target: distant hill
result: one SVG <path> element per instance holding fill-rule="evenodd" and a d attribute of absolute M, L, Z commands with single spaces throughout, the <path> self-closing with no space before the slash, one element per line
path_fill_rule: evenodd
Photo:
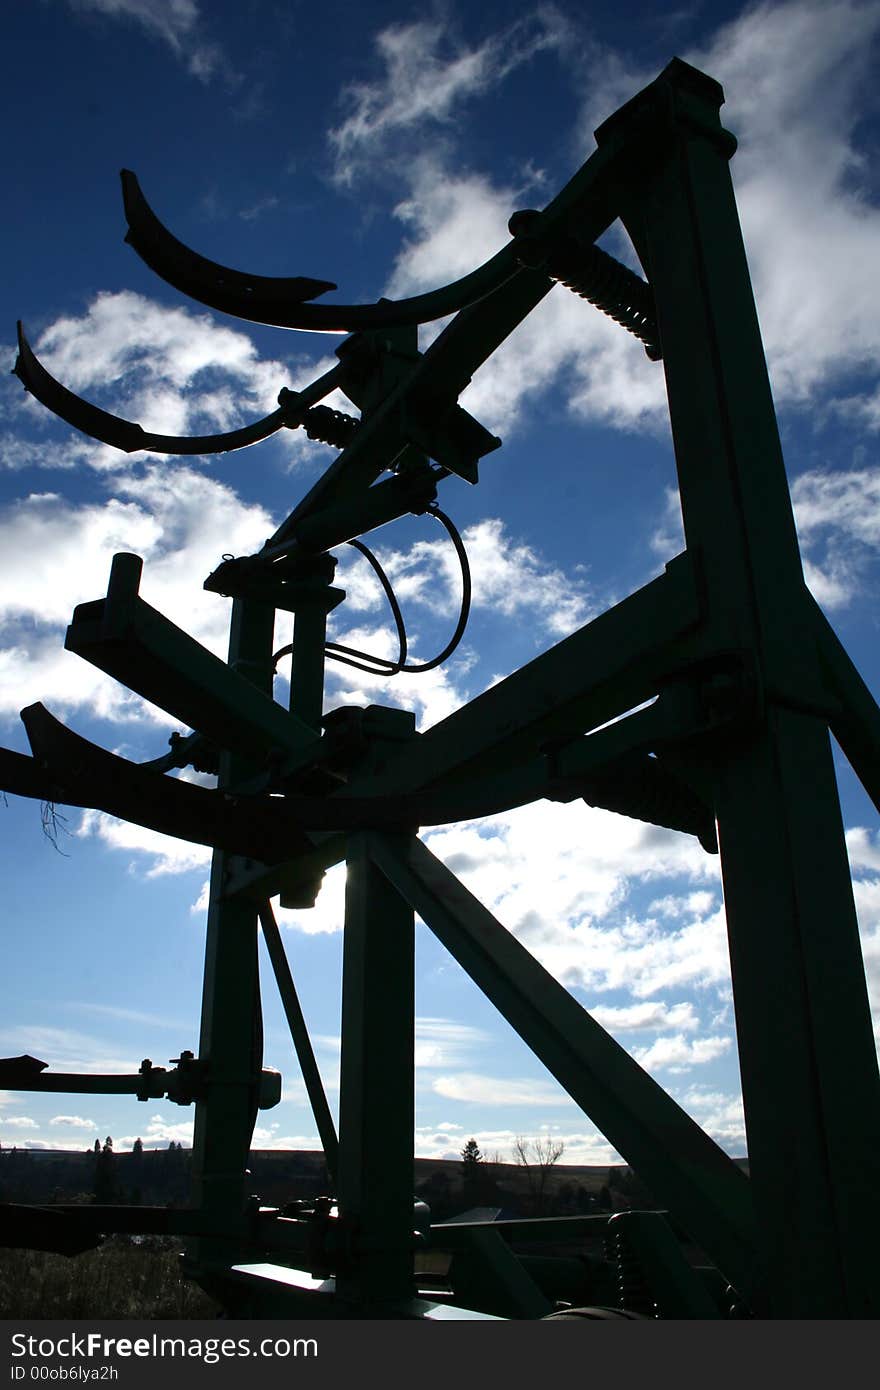
<path fill-rule="evenodd" d="M 626 1165 L 553 1165 L 543 1180 L 520 1165 L 488 1161 L 479 1164 L 473 1182 L 466 1189 L 460 1159 L 415 1158 L 413 1192 L 427 1202 L 435 1220 L 445 1220 L 467 1208 L 482 1206 L 500 1208 L 511 1214 L 580 1214 L 635 1205 L 659 1205 Z M 0 1149 L 0 1201 L 42 1203 L 98 1200 L 151 1205 L 186 1205 L 189 1200 L 192 1151 L 179 1148 L 145 1149 L 141 1153 L 27 1149 Z M 269 1206 L 333 1193 L 321 1151 L 270 1150 L 253 1150 L 249 1156 L 250 1188 Z M 737 1159 L 738 1164 L 748 1170 L 747 1159 Z"/>

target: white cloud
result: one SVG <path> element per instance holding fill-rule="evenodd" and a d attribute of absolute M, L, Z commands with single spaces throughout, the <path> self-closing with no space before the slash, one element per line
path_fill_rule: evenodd
<path fill-rule="evenodd" d="M 482 1051 L 490 1040 L 489 1035 L 481 1029 L 449 1019 L 419 1016 L 416 1020 L 415 1035 L 415 1064 L 417 1068 L 430 1069 L 459 1065 L 463 1058 L 476 1051 Z"/>
<path fill-rule="evenodd" d="M 272 1150 L 285 1151 L 301 1151 L 318 1153 L 321 1149 L 321 1143 L 316 1131 L 294 1134 L 278 1134 L 277 1129 L 272 1131 L 262 1131 L 262 1136 L 255 1147 Z"/>
<path fill-rule="evenodd" d="M 594 1020 L 613 1034 L 623 1032 L 664 1030 L 676 1028 L 692 1031 L 700 1025 L 691 1002 L 685 1002 L 669 1005 L 659 1000 L 618 1007 L 601 1005 L 590 1007 L 589 1011 Z"/>
<path fill-rule="evenodd" d="M 843 608 L 865 591 L 868 573 L 880 555 L 880 467 L 875 466 L 844 470 L 812 470 L 797 477 L 792 484 L 792 500 L 804 561 L 806 581 L 817 600 L 827 609 Z"/>
<path fill-rule="evenodd" d="M 200 8 L 196 0 L 67 0 L 74 11 L 96 11 L 109 17 L 136 22 L 168 44 L 178 58 L 185 59 L 189 72 L 203 80 L 207 80 L 220 68 L 227 67 L 218 45 L 202 37 Z"/>
<path fill-rule="evenodd" d="M 668 895 L 650 902 L 647 909 L 649 914 L 672 918 L 679 918 L 686 915 L 704 915 L 712 910 L 714 903 L 713 894 L 705 890 L 697 890 L 683 895 Z"/>
<path fill-rule="evenodd" d="M 136 1061 L 131 1057 L 122 1057 L 110 1051 L 103 1041 L 74 1030 L 36 1023 L 14 1025 L 0 1030 L 0 1049 L 7 1055 L 27 1054 L 46 1062 L 52 1071 L 102 1073 L 135 1073 L 140 1065 L 141 1053 Z"/>
<path fill-rule="evenodd" d="M 510 435 L 524 408 L 561 379 L 574 414 L 623 428 L 665 428 L 666 398 L 662 369 L 647 360 L 641 344 L 618 325 L 566 289 L 555 287 L 481 368 L 461 398 L 462 404 L 492 432 Z M 522 190 L 494 186 L 488 177 L 470 173 L 455 175 L 425 151 L 409 168 L 413 191 L 395 210 L 411 234 L 398 256 L 386 292 L 391 298 L 422 292 L 461 275 L 508 242 L 507 220 L 522 201 Z"/>
<path fill-rule="evenodd" d="M 465 528 L 462 533 L 473 578 L 472 611 L 476 614 L 482 610 L 502 618 L 527 617 L 534 623 L 535 641 L 546 644 L 548 638 L 565 635 L 591 618 L 596 610 L 591 592 L 582 578 L 565 574 L 526 542 L 512 534 L 502 519 L 489 517 Z M 461 591 L 460 563 L 448 539 L 418 540 L 402 550 L 380 543 L 372 547 L 393 585 L 398 598 L 407 606 L 423 606 L 431 615 L 446 618 L 450 630 L 457 612 Z M 338 611 L 372 611 L 387 603 L 374 573 L 343 551 L 336 580 L 347 592 L 346 609 Z M 390 647 L 379 654 L 392 655 Z"/>
<path fill-rule="evenodd" d="M 469 664 L 467 657 L 459 656 L 448 664 L 420 674 L 402 673 L 391 678 L 365 672 L 328 660 L 326 669 L 327 681 L 325 708 L 330 709 L 344 705 L 364 707 L 376 703 L 411 710 L 415 713 L 418 728 L 428 727 L 450 715 L 464 700 L 465 692 L 456 686 L 456 679 Z M 392 657 L 397 655 L 397 647 L 391 643 L 386 628 L 361 625 L 355 627 L 340 627 L 332 631 L 332 639 L 359 651 Z M 408 659 L 415 661 L 435 656 L 435 650 L 427 650 L 415 639 Z M 412 625 L 408 620 L 408 632 L 413 633 Z"/>
<path fill-rule="evenodd" d="M 854 827 L 846 831 L 846 841 L 851 866 L 853 870 L 866 869 L 880 873 L 880 831 L 875 831 L 872 836 L 871 831 L 864 827 Z"/>
<path fill-rule="evenodd" d="M 819 532 L 829 530 L 841 532 L 851 539 L 875 550 L 880 550 L 880 467 L 876 466 L 848 471 L 811 471 L 797 476 L 791 488 L 800 537 L 809 544 Z"/>
<path fill-rule="evenodd" d="M 730 978 L 724 918 L 714 892 L 703 888 L 680 896 L 679 925 L 672 929 L 649 914 L 643 919 L 625 911 L 630 893 L 641 884 L 664 879 L 717 883 L 718 859 L 705 854 L 693 839 L 580 804 L 537 803 L 503 815 L 428 831 L 424 838 L 429 847 L 539 960 L 565 984 L 592 992 L 624 988 L 639 1000 L 685 984 L 707 984 L 726 992 Z M 340 931 L 344 920 L 345 867 L 337 865 L 327 873 L 314 910 L 276 910 L 279 922 L 309 933 Z M 687 1027 L 682 1016 L 669 1026 Z"/>
<path fill-rule="evenodd" d="M 521 1131 L 483 1126 L 471 1127 L 448 1122 L 436 1124 L 418 1124 L 415 1133 L 415 1153 L 417 1157 L 457 1161 L 467 1137 L 476 1137 L 486 1161 L 513 1165 L 513 1146 Z M 597 1130 L 580 1128 L 568 1130 L 555 1123 L 552 1128 L 546 1125 L 541 1127 L 541 1137 L 550 1134 L 554 1140 L 564 1144 L 563 1165 L 605 1166 L 622 1162 L 620 1156 Z"/>
<path fill-rule="evenodd" d="M 791 496 L 807 585 L 822 607 L 831 610 L 844 608 L 865 592 L 868 577 L 880 553 L 880 466 L 868 465 L 851 469 L 813 469 L 801 473 L 792 481 Z M 667 489 L 664 510 L 650 541 L 651 552 L 664 559 L 683 549 L 684 539 L 678 489 Z"/>
<path fill-rule="evenodd" d="M 33 495 L 14 504 L 0 519 L 0 585 L 4 596 L 0 609 L 0 713 L 13 714 L 36 699 L 68 709 L 84 705 L 100 716 L 122 720 L 152 719 L 179 727 L 179 722 L 151 707 L 86 662 L 63 650 L 63 632 L 75 604 L 104 595 L 113 554 L 123 550 L 139 554 L 146 560 L 140 594 L 168 617 L 185 612 L 188 632 L 217 654 L 225 655 L 228 639 L 228 601 L 202 590 L 200 580 L 216 567 L 223 552 L 247 553 L 261 544 L 273 527 L 263 507 L 242 502 L 232 489 L 190 468 L 162 464 L 143 477 L 119 476 L 109 484 L 115 494 L 105 503 L 74 504 L 55 494 Z"/>
<path fill-rule="evenodd" d="M 542 802 L 478 823 L 466 823 L 429 832 L 424 838 L 432 850 L 559 980 L 588 991 L 627 988 L 638 1000 L 690 982 L 723 986 L 729 975 L 723 912 L 695 912 L 674 929 L 626 910 L 628 896 L 639 884 L 669 878 L 715 884 L 718 873 L 717 859 L 706 855 L 691 838 L 575 803 L 568 805 Z"/>
<path fill-rule="evenodd" d="M 880 1048 L 880 877 L 867 878 L 860 875 L 853 879 L 853 891 L 859 924 L 868 993 L 872 1014 L 875 1037 Z M 875 835 L 873 844 L 868 832 L 860 828 L 847 833 L 847 839 L 851 864 L 856 874 L 880 870 L 880 854 L 876 843 L 879 837 Z"/>
<path fill-rule="evenodd" d="M 484 93 L 541 51 L 559 48 L 567 29 L 560 14 L 549 6 L 543 6 L 472 48 L 454 42 L 447 23 L 432 19 L 392 25 L 379 32 L 375 45 L 385 71 L 379 81 L 350 84 L 343 95 L 348 114 L 330 137 L 336 153 L 337 176 L 341 182 L 350 183 L 369 157 L 382 150 L 386 158 L 391 137 L 402 131 L 409 132 L 428 123 L 442 126 L 468 97 Z"/>
<path fill-rule="evenodd" d="M 90 1002 L 67 1001 L 66 1008 L 120 1021 L 147 1025 L 151 1027 L 169 1028 L 179 1030 L 181 1026 L 178 1020 L 126 1007 Z"/>
<path fill-rule="evenodd" d="M 123 822 L 102 812 L 88 810 L 83 813 L 77 833 L 85 837 L 95 837 L 110 848 L 148 857 L 148 866 L 145 871 L 146 877 L 151 878 L 192 871 L 210 863 L 211 851 L 209 847 L 174 838 L 135 824 Z M 138 859 L 133 862 L 139 868 L 142 861 Z"/>
<path fill-rule="evenodd" d="M 49 1124 L 54 1126 L 83 1129 L 94 1132 L 98 1127 L 93 1120 L 79 1116 L 73 1115 L 58 1115 L 51 1118 Z"/>
<path fill-rule="evenodd" d="M 747 1150 L 743 1109 L 741 1096 L 698 1085 L 690 1087 L 684 1094 L 677 1097 L 680 1104 L 720 1146 L 733 1155 L 744 1155 Z"/>
<path fill-rule="evenodd" d="M 682 1033 L 669 1038 L 659 1037 L 650 1047 L 636 1050 L 633 1055 L 643 1068 L 648 1071 L 667 1070 L 674 1073 L 690 1070 L 694 1066 L 703 1065 L 715 1060 L 730 1049 L 732 1041 L 730 1037 L 710 1037 L 687 1040 Z"/>
<path fill-rule="evenodd" d="M 282 386 L 299 387 L 320 374 L 321 366 L 302 354 L 288 362 L 261 359 L 247 333 L 220 324 L 203 310 L 165 306 L 132 291 L 98 293 L 82 316 L 60 316 L 40 335 L 34 347 L 47 369 L 68 388 L 117 415 L 141 424 L 148 432 L 174 434 L 208 434 L 233 428 L 274 411 Z M 89 442 L 65 427 L 65 447 L 49 444 L 42 465 L 63 467 L 84 462 L 99 470 L 115 472 L 135 466 L 129 457 L 110 447 Z M 48 429 L 53 417 L 17 385 L 7 386 L 8 415 L 26 418 L 30 427 Z M 40 462 L 34 442 L 5 435 L 4 466 L 19 466 L 19 451 L 30 461 Z M 320 446 L 310 443 L 302 431 L 284 431 L 284 442 L 296 455 L 313 455 Z M 143 450 L 133 457 L 143 461 Z"/>
<path fill-rule="evenodd" d="M 104 594 L 113 553 L 132 550 L 146 560 L 141 592 L 146 600 L 171 617 L 186 612 L 186 630 L 216 653 L 224 656 L 228 640 L 228 602 L 201 589 L 201 581 L 228 551 L 243 555 L 259 547 L 276 525 L 263 506 L 244 502 L 230 487 L 203 473 L 197 465 L 129 455 L 81 440 L 18 389 L 11 414 L 21 425 L 5 436 L 5 462 L 95 467 L 107 500 L 73 501 L 59 490 L 33 493 L 10 504 L 0 518 L 0 714 L 12 714 L 38 699 L 65 709 L 84 707 L 103 718 L 178 723 L 127 692 L 91 665 L 63 650 L 63 632 L 75 604 Z M 116 413 L 142 419 L 148 428 L 190 431 L 221 429 L 272 409 L 279 387 L 288 380 L 295 387 L 312 374 L 304 359 L 291 371 L 280 363 L 260 360 L 246 335 L 217 325 L 205 314 L 165 308 L 137 294 L 99 294 L 83 316 L 59 319 L 43 333 L 37 345 L 49 368 L 69 386 Z M 45 458 L 26 428 L 64 430 L 64 444 L 50 444 Z M 300 436 L 285 431 L 285 443 Z"/>
<path fill-rule="evenodd" d="M 144 1149 L 151 1148 L 167 1147 L 171 1142 L 180 1143 L 186 1148 L 191 1147 L 194 1122 L 192 1118 L 178 1122 L 170 1122 L 158 1113 L 151 1116 L 147 1124 L 141 1131 L 139 1136 L 125 1136 L 118 1141 L 119 1148 L 129 1148 L 137 1137 L 142 1138 Z"/>
<path fill-rule="evenodd" d="M 831 7 L 819 0 L 791 0 L 787 3 L 753 5 L 718 33 L 708 47 L 688 58 L 721 81 L 728 101 L 722 116 L 741 142 L 732 166 L 770 368 L 778 400 L 805 400 L 852 368 L 875 363 L 880 345 L 880 285 L 872 270 L 880 250 L 880 211 L 871 197 L 869 167 L 858 143 L 858 123 L 873 81 L 880 14 L 878 0 L 843 0 Z"/>
<path fill-rule="evenodd" d="M 39 1129 L 38 1123 L 30 1117 L 22 1116 L 13 1116 L 3 1115 L 2 1123 L 5 1127 L 17 1129 Z"/>
<path fill-rule="evenodd" d="M 880 24 L 878 0 L 850 0 L 831 8 L 820 0 L 792 0 L 784 4 L 750 6 L 703 50 L 685 56 L 726 85 L 725 118 L 741 142 L 732 165 L 771 374 L 780 403 L 802 403 L 838 387 L 852 368 L 874 367 L 880 346 L 880 283 L 872 272 L 880 246 L 880 214 L 869 193 L 869 166 L 858 145 L 858 124 L 872 75 L 872 56 Z M 510 431 L 526 401 L 560 378 L 574 413 L 622 428 L 664 428 L 666 405 L 662 369 L 649 363 L 635 339 L 566 290 L 555 290 L 478 373 L 463 402 L 491 429 Z M 450 150 L 421 131 L 398 167 L 411 188 L 396 210 L 408 233 L 386 290 L 391 296 L 422 291 L 468 271 L 507 241 L 506 221 L 523 194 L 466 167 L 456 174 Z M 592 129 L 657 74 L 638 70 L 592 41 L 576 50 L 587 71 L 583 143 L 589 148 Z M 876 379 L 871 379 L 862 395 L 845 396 L 849 413 L 875 409 Z M 374 88 L 379 129 L 396 111 L 387 86 Z M 446 114 L 452 102 L 440 101 L 439 110 Z M 368 119 L 359 133 L 373 132 Z"/>
<path fill-rule="evenodd" d="M 432 1090 L 438 1095 L 451 1100 L 490 1106 L 573 1106 L 573 1102 L 560 1087 L 550 1082 L 535 1081 L 531 1078 L 516 1079 L 496 1077 L 475 1073 L 457 1073 L 437 1077 L 432 1084 Z"/>
<path fill-rule="evenodd" d="M 880 246 L 880 212 L 871 193 L 870 166 L 860 144 L 859 123 L 871 94 L 880 16 L 878 0 L 843 0 L 832 7 L 819 0 L 750 4 L 703 47 L 681 55 L 723 84 L 726 100 L 721 119 L 740 142 L 731 166 L 765 346 L 777 402 L 806 402 L 836 385 L 852 368 L 873 367 L 880 344 L 880 286 L 872 271 Z M 596 48 L 583 116 L 583 139 L 588 142 L 592 129 L 656 76 L 655 70 L 637 69 L 614 53 Z M 877 382 L 871 382 L 865 394 L 845 398 L 849 413 L 870 415 Z"/>
<path fill-rule="evenodd" d="M 394 214 L 409 235 L 398 254 L 388 291 L 393 298 L 426 289 L 463 276 L 492 255 L 510 239 L 507 222 L 515 206 L 516 193 L 510 188 L 496 189 L 483 174 L 465 172 L 454 175 L 437 163 L 431 153 L 418 156 L 407 172 L 411 191 L 394 209 Z"/>
<path fill-rule="evenodd" d="M 209 421 L 209 428 L 226 429 L 232 421 L 232 400 L 216 391 L 218 373 L 232 378 L 245 393 L 249 405 L 261 386 L 264 406 L 272 400 L 270 382 L 260 368 L 253 344 L 244 333 L 218 324 L 204 311 L 166 307 L 130 290 L 113 293 L 99 293 L 81 317 L 60 317 L 41 334 L 35 348 L 48 370 L 72 391 L 94 397 L 95 393 L 112 392 L 114 412 L 136 420 L 152 432 L 185 433 L 189 415 Z M 215 387 L 203 402 L 198 392 L 188 403 L 181 394 L 187 387 L 209 383 Z M 113 450 L 98 461 L 119 467 L 119 454 Z"/>
<path fill-rule="evenodd" d="M 279 900 L 272 902 L 279 927 L 294 927 L 306 934 L 334 933 L 342 930 L 344 922 L 345 884 L 345 864 L 337 864 L 326 873 L 314 907 L 307 910 L 281 908 Z"/>

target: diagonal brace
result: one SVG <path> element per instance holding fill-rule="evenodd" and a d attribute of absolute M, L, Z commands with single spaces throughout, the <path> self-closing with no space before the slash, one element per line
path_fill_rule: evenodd
<path fill-rule="evenodd" d="M 830 728 L 875 806 L 880 812 L 880 709 L 851 659 L 840 642 L 818 604 L 811 597 L 820 661 L 827 679 L 840 705 L 830 718 Z"/>
<path fill-rule="evenodd" d="M 338 1138 L 313 1051 L 308 1031 L 276 920 L 270 904 L 267 900 L 258 907 L 258 916 L 311 1107 L 321 1141 L 327 1168 L 335 1185 L 338 1168 Z"/>
<path fill-rule="evenodd" d="M 754 1216 L 748 1178 L 667 1094 L 420 841 L 414 840 L 403 850 L 372 834 L 368 845 L 373 860 L 516 1031 L 620 1153 L 638 1171 L 658 1199 L 668 1207 L 745 1299 L 759 1293 Z"/>

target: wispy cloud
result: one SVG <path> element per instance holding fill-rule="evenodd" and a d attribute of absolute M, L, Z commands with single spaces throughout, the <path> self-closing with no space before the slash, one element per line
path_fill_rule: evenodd
<path fill-rule="evenodd" d="M 569 27 L 559 11 L 545 4 L 473 47 L 456 40 L 447 22 L 433 19 L 389 26 L 379 33 L 374 44 L 384 72 L 376 81 L 350 84 L 342 100 L 348 114 L 329 135 L 336 154 L 337 178 L 349 184 L 364 165 L 381 151 L 386 155 L 394 136 L 401 131 L 411 133 L 427 124 L 442 127 L 467 99 L 485 93 L 541 51 L 560 48 Z"/>
<path fill-rule="evenodd" d="M 716 1142 L 732 1154 L 745 1154 L 747 1149 L 742 1101 L 740 1094 L 721 1091 L 703 1085 L 692 1085 L 682 1094 L 677 1095 L 677 1100 Z"/>
<path fill-rule="evenodd" d="M 843 609 L 864 593 L 877 571 L 877 562 L 880 557 L 880 467 L 875 465 L 851 470 L 812 470 L 795 478 L 792 489 L 792 498 L 803 555 L 806 581 L 817 600 L 828 610 Z"/>
<path fill-rule="evenodd" d="M 415 1061 L 417 1068 L 428 1069 L 458 1065 L 471 1054 L 479 1052 L 490 1040 L 490 1035 L 478 1028 L 451 1019 L 428 1017 L 417 1017 L 415 1031 Z"/>
<path fill-rule="evenodd" d="M 111 1052 L 103 1040 L 74 1030 L 35 1023 L 9 1026 L 0 1032 L 0 1047 L 9 1055 L 26 1053 L 46 1062 L 52 1070 L 90 1073 L 113 1072 L 131 1073 L 137 1070 L 140 1062 L 140 1054 L 136 1062 L 132 1057 L 123 1057 Z"/>
<path fill-rule="evenodd" d="M 880 347 L 880 284 L 873 271 L 880 253 L 880 210 L 871 191 L 870 167 L 860 141 L 859 127 L 866 110 L 875 105 L 874 77 L 880 28 L 880 4 L 875 0 L 844 0 L 830 7 L 821 0 L 790 0 L 786 3 L 753 5 L 719 31 L 703 50 L 687 56 L 723 83 L 728 102 L 722 114 L 741 142 L 732 167 L 770 369 L 778 401 L 807 402 L 835 387 L 852 369 L 875 365 Z"/>
<path fill-rule="evenodd" d="M 91 11 L 100 13 L 110 18 L 137 23 L 166 43 L 194 76 L 205 81 L 219 73 L 231 77 L 231 69 L 218 44 L 206 37 L 199 6 L 194 0 L 66 0 L 74 11 Z"/>
<path fill-rule="evenodd" d="M 180 1029 L 179 1021 L 151 1013 L 121 1006 L 90 1002 L 67 1001 L 66 1007 L 75 1011 L 120 1021 L 147 1025 L 152 1027 Z"/>
<path fill-rule="evenodd" d="M 531 1107 L 564 1106 L 573 1106 L 573 1102 L 560 1088 L 552 1083 L 537 1081 L 532 1078 L 513 1079 L 474 1073 L 457 1073 L 437 1077 L 432 1084 L 433 1092 L 447 1099 L 489 1106 L 527 1106 Z"/>
<path fill-rule="evenodd" d="M 873 369 L 880 347 L 880 284 L 872 271 L 880 249 L 880 214 L 870 190 L 870 169 L 859 142 L 859 120 L 871 95 L 872 63 L 880 27 L 878 0 L 851 0 L 831 8 L 819 0 L 790 0 L 782 4 L 750 6 L 701 50 L 683 55 L 724 83 L 728 99 L 724 116 L 741 141 L 732 165 L 767 355 L 777 399 L 782 405 L 828 401 L 838 390 L 851 417 L 874 422 L 877 397 Z M 638 342 L 567 291 L 556 289 L 477 375 L 464 400 L 491 429 L 511 431 L 524 404 L 552 383 L 561 383 L 573 414 L 624 429 L 663 430 L 666 408 L 662 369 L 647 362 Z M 421 128 L 394 169 L 410 186 L 395 211 L 408 233 L 385 291 L 392 297 L 421 291 L 463 274 L 507 240 L 506 223 L 523 195 L 470 166 L 457 147 Z M 583 35 L 577 49 L 590 95 L 584 110 L 581 147 L 590 149 L 593 127 L 657 75 Z M 372 141 L 392 121 L 405 131 L 409 105 L 395 106 L 389 68 L 384 81 L 369 89 L 373 99 L 337 132 L 337 139 Z M 439 109 L 449 121 L 458 86 L 440 84 Z M 869 381 L 856 395 L 845 386 L 853 369 L 868 368 Z M 502 63 L 491 71 L 500 82 L 508 72 Z M 470 90 L 481 90 L 472 73 Z"/>

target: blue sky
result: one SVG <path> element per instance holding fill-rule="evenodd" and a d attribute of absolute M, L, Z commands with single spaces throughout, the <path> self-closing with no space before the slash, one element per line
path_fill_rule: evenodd
<path fill-rule="evenodd" d="M 724 122 L 741 141 L 733 169 L 809 582 L 872 689 L 878 691 L 880 240 L 876 66 L 880 0 L 798 0 L 754 6 L 694 4 L 427 5 L 169 0 L 33 0 L 6 15 L 3 315 L 9 368 L 19 316 L 47 367 L 77 393 L 158 433 L 211 433 L 269 413 L 282 386 L 301 387 L 332 363 L 336 339 L 258 327 L 202 309 L 162 284 L 125 245 L 118 169 L 134 168 L 155 210 L 180 238 L 216 261 L 266 274 L 306 274 L 337 281 L 346 302 L 415 293 L 458 277 L 505 243 L 510 212 L 544 205 L 593 149 L 592 129 L 678 54 L 724 83 Z M 505 444 L 482 462 L 478 488 L 450 478 L 440 501 L 466 534 L 476 586 L 465 642 L 441 671 L 384 681 L 330 666 L 327 705 L 386 703 L 413 707 L 423 729 L 655 575 L 682 545 L 662 372 L 625 332 L 558 287 L 471 383 L 463 404 Z M 223 553 L 252 553 L 331 461 L 332 451 L 288 431 L 246 452 L 188 461 L 115 453 L 55 421 L 4 374 L 0 395 L 0 743 L 27 752 L 18 710 L 38 699 L 85 736 L 137 760 L 161 755 L 176 724 L 62 647 L 73 605 L 103 595 L 113 552 L 130 549 L 145 557 L 143 596 L 217 652 L 225 652 L 228 606 L 201 586 Z M 691 839 L 584 806 L 541 803 L 503 817 L 428 832 L 426 842 L 726 1149 L 745 1153 L 718 861 Z M 0 807 L 6 924 L 0 1055 L 34 1054 L 58 1070 L 129 1070 L 197 1048 L 208 852 L 96 814 L 69 810 L 57 852 L 42 834 L 38 804 L 11 797 Z M 422 927 L 418 928 L 417 1153 L 454 1158 L 469 1136 L 508 1159 L 514 1137 L 553 1132 L 570 1162 L 605 1163 L 616 1155 Z M 190 1141 L 192 1112 L 167 1103 L 5 1093 L 0 1098 L 0 1143 L 45 1147 Z M 314 911 L 278 915 L 332 1105 L 338 1096 L 342 874 L 331 870 Z M 440 534 L 423 518 L 387 528 L 373 539 L 407 609 L 416 658 L 433 656 L 456 620 L 456 578 Z M 880 1015 L 880 840 L 877 814 L 841 758 L 837 763 L 875 1021 Z M 267 961 L 264 965 L 265 1061 L 285 1074 L 283 1104 L 260 1115 L 256 1146 L 318 1147 Z M 338 576 L 349 597 L 335 615 L 334 638 L 391 653 L 384 602 L 365 565 L 343 547 Z M 608 249 L 631 255 L 613 230 Z"/>

